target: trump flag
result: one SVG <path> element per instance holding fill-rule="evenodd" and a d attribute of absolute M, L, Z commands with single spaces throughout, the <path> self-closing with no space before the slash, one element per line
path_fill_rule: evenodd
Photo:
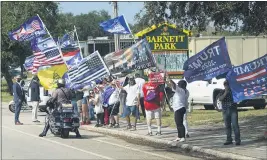
<path fill-rule="evenodd" d="M 267 88 L 266 90 L 267 84 L 267 54 L 265 54 L 265 55 L 253 61 L 243 64 L 242 65 L 233 67 L 232 69 L 227 75 L 226 79 L 228 80 L 233 96 L 234 102 L 239 102 L 246 99 L 250 99 L 267 93 Z"/>
<path fill-rule="evenodd" d="M 41 20 L 38 16 L 34 16 L 22 24 L 21 26 L 14 30 L 8 33 L 9 37 L 11 40 L 24 41 L 29 41 L 42 36 L 46 34 L 48 34 L 47 33 L 43 24 Z"/>

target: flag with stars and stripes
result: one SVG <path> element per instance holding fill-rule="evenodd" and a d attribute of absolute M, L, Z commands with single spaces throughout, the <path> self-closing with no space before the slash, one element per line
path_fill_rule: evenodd
<path fill-rule="evenodd" d="M 43 36 L 47 34 L 47 30 L 46 32 L 45 27 L 43 24 L 41 20 L 38 16 L 34 16 L 22 24 L 21 26 L 14 30 L 8 33 L 9 37 L 11 40 L 24 41 L 29 41 L 39 37 Z"/>
<path fill-rule="evenodd" d="M 82 59 L 78 65 L 74 67 L 69 70 L 66 76 L 66 82 L 70 83 L 70 88 L 77 89 L 83 88 L 86 85 L 90 85 L 92 81 L 94 81 L 98 79 L 106 76 L 110 74 L 109 71 L 104 62 L 98 51 L 95 51 L 95 52 L 91 54 L 85 58 Z"/>
<path fill-rule="evenodd" d="M 31 72 L 32 74 L 36 74 L 37 72 L 38 67 L 35 66 L 36 57 L 33 55 L 26 57 L 24 65 L 24 69 L 25 68 L 27 72 Z"/>
<path fill-rule="evenodd" d="M 39 38 L 32 41 L 31 46 L 33 50 L 33 54 L 36 58 L 35 65 L 37 67 L 49 65 L 52 65 L 63 64 L 64 62 L 63 58 L 62 58 L 59 50 L 58 47 L 53 39 L 54 38 L 49 37 L 44 39 L 43 38 Z"/>
<path fill-rule="evenodd" d="M 267 93 L 267 54 L 265 54 L 265 55 L 253 61 L 243 64 L 239 66 L 235 66 L 227 75 L 227 79 L 229 83 L 233 96 L 234 102 L 239 102 L 246 99 L 249 99 L 257 97 Z"/>

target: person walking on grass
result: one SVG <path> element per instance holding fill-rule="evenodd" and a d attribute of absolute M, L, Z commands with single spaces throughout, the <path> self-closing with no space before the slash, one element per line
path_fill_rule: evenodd
<path fill-rule="evenodd" d="M 120 86 L 119 88 L 124 90 L 127 92 L 126 103 L 126 107 L 124 111 L 123 117 L 126 117 L 126 120 L 128 124 L 126 129 L 131 129 L 131 131 L 135 131 L 136 129 L 137 118 L 138 120 L 139 118 L 139 110 L 140 94 L 140 90 L 141 90 L 138 85 L 137 85 L 133 76 L 130 76 L 129 79 L 129 84 L 128 84 L 124 87 Z M 132 127 L 130 120 L 130 117 L 131 113 L 133 117 L 134 115 L 134 123 Z"/>
<path fill-rule="evenodd" d="M 222 103 L 222 107 L 223 111 L 222 112 L 225 125 L 225 129 L 227 138 L 225 143 L 224 144 L 224 145 L 228 145 L 233 144 L 232 133 L 232 126 L 234 131 L 235 137 L 235 143 L 236 145 L 240 145 L 241 144 L 240 135 L 240 131 L 238 121 L 238 116 L 237 105 L 234 103 L 232 94 L 228 81 L 225 81 L 224 84 L 225 89 L 221 92 L 219 94 L 219 99 Z"/>
<path fill-rule="evenodd" d="M 186 112 L 186 106 L 188 105 L 188 101 L 189 93 L 187 89 L 186 90 L 187 82 L 184 80 L 180 80 L 177 86 L 173 81 L 168 78 L 169 80 L 169 84 L 174 92 L 175 92 L 173 98 L 173 107 L 175 114 L 174 116 L 177 129 L 178 133 L 178 137 L 173 141 L 178 142 L 184 142 L 186 141 L 185 136 L 185 127 L 183 124 L 184 116 Z"/>

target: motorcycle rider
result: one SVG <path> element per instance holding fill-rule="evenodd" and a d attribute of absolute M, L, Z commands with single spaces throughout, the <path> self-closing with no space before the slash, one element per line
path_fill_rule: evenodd
<path fill-rule="evenodd" d="M 72 96 L 71 90 L 67 88 L 65 88 L 65 83 L 64 79 L 58 79 L 57 82 L 57 89 L 53 92 L 52 97 L 50 102 L 47 103 L 55 104 L 56 102 L 56 105 L 49 105 L 52 106 L 58 106 L 62 104 L 71 104 L 71 100 Z M 48 119 L 45 124 L 45 127 L 43 131 L 39 136 L 40 137 L 46 136 L 47 132 L 49 129 L 50 127 Z M 80 138 L 81 136 L 78 129 L 76 129 L 75 133 L 77 138 Z M 52 116 L 51 112 L 49 112 L 50 115 L 47 116 Z M 48 108 L 51 109 L 51 107 Z"/>

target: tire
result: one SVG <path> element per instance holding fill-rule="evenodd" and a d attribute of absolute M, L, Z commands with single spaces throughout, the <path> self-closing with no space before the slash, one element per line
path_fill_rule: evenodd
<path fill-rule="evenodd" d="M 9 106 L 9 110 L 13 113 L 15 113 L 15 104 L 10 104 Z"/>
<path fill-rule="evenodd" d="M 215 109 L 213 105 L 204 105 L 205 110 L 214 110 Z"/>
<path fill-rule="evenodd" d="M 69 130 L 67 129 L 62 129 L 61 134 L 61 138 L 68 138 L 69 136 Z"/>
<path fill-rule="evenodd" d="M 46 109 L 40 108 L 39 107 L 39 111 L 42 112 L 46 112 Z"/>
<path fill-rule="evenodd" d="M 255 110 L 263 109 L 267 106 L 264 104 L 260 104 L 262 105 L 253 106 Z"/>

